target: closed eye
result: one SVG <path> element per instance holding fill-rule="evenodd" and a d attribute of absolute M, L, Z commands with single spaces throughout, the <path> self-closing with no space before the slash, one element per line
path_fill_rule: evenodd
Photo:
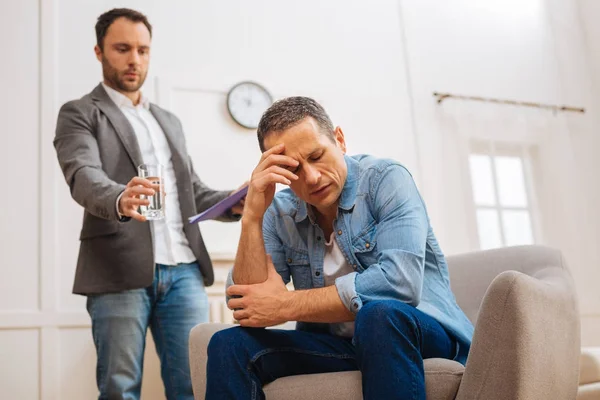
<path fill-rule="evenodd" d="M 322 152 L 310 155 L 309 160 L 313 161 L 317 161 L 323 157 L 325 151 L 320 151 Z"/>

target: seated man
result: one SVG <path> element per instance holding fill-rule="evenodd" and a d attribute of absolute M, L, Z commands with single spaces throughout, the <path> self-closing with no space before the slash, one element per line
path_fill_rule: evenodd
<path fill-rule="evenodd" d="M 207 399 L 265 399 L 262 386 L 278 378 L 292 375 L 361 370 L 364 399 L 425 399 L 424 358 L 447 358 L 465 364 L 474 328 L 457 304 L 450 288 L 447 264 L 430 225 L 426 209 L 409 172 L 397 162 L 365 155 L 347 156 L 344 135 L 340 127 L 334 128 L 324 109 L 311 98 L 293 97 L 275 102 L 264 114 L 258 127 L 258 138 L 263 155 L 252 176 L 245 204 L 239 248 L 227 288 L 228 304 L 240 326 L 215 333 L 208 346 Z M 255 329 L 280 324 L 287 321 L 298 321 L 296 330 Z M 276 183 L 291 187 L 275 194 Z M 285 285 L 292 278 L 296 291 L 288 291 Z"/>

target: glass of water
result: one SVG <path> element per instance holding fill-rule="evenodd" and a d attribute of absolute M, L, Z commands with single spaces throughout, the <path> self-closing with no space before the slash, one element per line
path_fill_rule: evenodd
<path fill-rule="evenodd" d="M 144 195 L 140 195 L 140 198 L 149 200 L 149 205 L 140 205 L 140 214 L 146 217 L 147 220 L 156 220 L 164 218 L 164 202 L 165 198 L 164 185 L 164 167 L 160 164 L 143 164 L 138 167 L 138 176 L 147 179 L 154 185 L 158 185 L 158 188 L 155 188 L 155 194 L 151 196 Z"/>

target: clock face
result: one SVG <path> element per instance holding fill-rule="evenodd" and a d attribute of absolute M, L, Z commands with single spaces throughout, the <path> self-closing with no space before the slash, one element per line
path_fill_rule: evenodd
<path fill-rule="evenodd" d="M 228 110 L 231 116 L 237 123 L 246 128 L 253 129 L 257 128 L 261 117 L 264 112 L 272 103 L 272 97 L 265 88 L 258 84 L 253 82 L 241 82 L 234 86 L 229 92 L 227 98 L 227 104 Z"/>

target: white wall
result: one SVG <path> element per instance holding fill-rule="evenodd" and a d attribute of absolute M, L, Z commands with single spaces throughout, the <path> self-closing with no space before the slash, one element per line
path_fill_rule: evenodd
<path fill-rule="evenodd" d="M 237 81 L 252 79 L 265 85 L 276 98 L 298 94 L 309 95 L 320 101 L 346 133 L 350 153 L 364 152 L 399 159 L 414 172 L 428 205 L 434 227 L 447 254 L 473 250 L 472 234 L 467 223 L 473 217 L 464 196 L 468 186 L 444 149 L 448 130 L 438 115 L 440 108 L 431 95 L 433 91 L 585 106 L 589 113 L 568 119 L 577 155 L 578 179 L 586 183 L 581 207 L 586 212 L 576 249 L 585 249 L 583 254 L 569 254 L 582 305 L 583 343 L 600 345 L 600 303 L 597 292 L 600 230 L 600 214 L 594 207 L 600 199 L 594 154 L 598 147 L 598 99 L 590 85 L 600 88 L 600 34 L 596 25 L 600 12 L 596 1 L 541 0 L 467 1 L 404 0 L 279 2 L 274 0 L 246 1 L 133 1 L 26 0 L 0 3 L 0 49 L 4 55 L 0 68 L 0 115 L 5 123 L 0 163 L 10 195 L 0 198 L 0 244 L 4 261 L 0 270 L 0 398 L 86 399 L 94 396 L 94 352 L 83 298 L 70 294 L 77 252 L 81 210 L 71 199 L 56 162 L 52 143 L 56 114 L 61 104 L 89 92 L 100 81 L 101 69 L 93 54 L 95 18 L 113 6 L 127 6 L 146 12 L 155 28 L 151 68 L 145 91 L 158 103 L 176 112 L 184 123 L 190 152 L 200 177 L 215 188 L 234 188 L 247 178 L 259 155 L 254 132 L 239 128 L 229 119 L 225 107 L 225 92 Z M 237 224 L 204 223 L 201 227 L 210 251 L 225 260 L 236 249 Z M 162 398 L 157 363 L 153 348 L 149 348 L 143 398 Z M 559 231 L 551 244 L 561 246 Z"/>
<path fill-rule="evenodd" d="M 402 13 L 406 31 L 406 46 L 415 118 L 417 145 L 420 157 L 421 186 L 426 198 L 435 229 L 446 252 L 453 253 L 472 250 L 475 245 L 471 229 L 473 215 L 471 206 L 465 198 L 470 188 L 447 139 L 453 128 L 444 125 L 448 121 L 440 117 L 440 109 L 454 106 L 449 99 L 440 106 L 435 105 L 432 92 L 447 92 L 459 94 L 585 107 L 587 114 L 548 114 L 544 121 L 548 128 L 547 136 L 565 130 L 573 147 L 574 169 L 566 171 L 565 183 L 574 188 L 573 193 L 564 193 L 563 188 L 552 184 L 556 177 L 546 177 L 541 199 L 542 227 L 546 234 L 542 243 L 563 248 L 577 284 L 582 316 L 582 344 L 587 345 L 598 344 L 600 329 L 600 295 L 596 285 L 600 280 L 600 256 L 597 244 L 600 240 L 600 215 L 597 208 L 600 193 L 597 175 L 600 166 L 595 155 L 600 148 L 598 134 L 598 96 L 593 96 L 590 59 L 596 62 L 596 78 L 600 78 L 600 38 L 597 25 L 600 9 L 594 0 L 583 2 L 581 13 L 587 21 L 588 36 L 584 36 L 577 2 L 561 0 L 521 0 L 477 2 L 469 0 L 455 0 L 450 2 L 422 1 L 402 1 Z M 507 110 L 500 106 L 487 106 L 486 111 L 490 113 L 498 107 L 498 114 L 516 119 L 525 116 L 527 111 Z M 565 148 L 565 157 L 556 157 L 551 161 L 558 165 L 565 162 L 570 149 Z M 477 105 L 463 104 L 461 109 L 483 110 Z M 483 128 L 491 131 L 498 128 L 492 125 Z M 554 202 L 555 197 L 562 197 L 564 201 Z"/>
<path fill-rule="evenodd" d="M 582 179 L 588 188 L 586 199 L 589 206 L 585 230 L 591 233 L 593 241 L 585 242 L 592 252 L 593 256 L 590 264 L 585 268 L 595 273 L 587 281 L 586 291 L 590 298 L 590 310 L 584 310 L 582 329 L 582 338 L 597 345 L 600 335 L 600 291 L 596 285 L 600 280 L 600 270 L 599 266 L 600 254 L 600 246 L 598 246 L 600 235 L 600 182 L 598 178 L 598 171 L 600 171 L 600 159 L 598 155 L 600 148 L 600 137 L 599 133 L 600 121 L 600 27 L 598 23 L 600 19 L 600 2 L 592 0 L 578 0 L 576 14 L 578 30 L 572 28 L 573 34 L 581 38 L 580 44 L 587 57 L 579 61 L 581 68 L 586 76 L 592 78 L 579 90 L 583 90 L 589 102 L 589 125 L 585 131 L 578 139 L 578 155 L 581 161 L 581 169 Z M 568 45 L 565 38 L 564 47 L 573 46 L 572 42 Z M 578 75 L 578 70 L 573 73 Z"/>

